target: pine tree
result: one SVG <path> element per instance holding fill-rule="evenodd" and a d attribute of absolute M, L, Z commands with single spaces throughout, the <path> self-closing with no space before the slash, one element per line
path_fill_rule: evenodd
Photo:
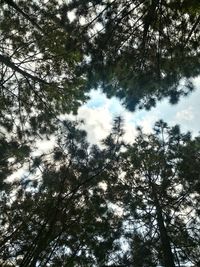
<path fill-rule="evenodd" d="M 118 96 L 129 110 L 133 110 L 137 107 L 148 109 L 155 105 L 157 100 L 168 97 L 171 103 L 177 103 L 180 96 L 187 95 L 193 88 L 190 78 L 196 77 L 199 73 L 199 29 L 200 17 L 199 13 L 200 7 L 199 1 L 168 1 L 164 0 L 148 1 L 138 0 L 134 1 L 122 0 L 115 0 L 113 1 L 88 1 L 83 3 L 83 1 L 73 1 L 68 7 L 70 11 L 74 11 L 76 15 L 85 19 L 85 23 L 82 26 L 83 30 L 77 38 L 80 38 L 88 33 L 88 39 L 87 50 L 90 57 L 90 64 L 88 66 L 88 86 L 96 87 L 101 86 L 108 96 Z M 180 86 L 183 82 L 185 80 L 185 86 Z"/>
<path fill-rule="evenodd" d="M 15 266 L 54 266 L 93 266 L 98 265 L 100 266 L 109 261 L 109 256 L 120 248 L 114 243 L 120 236 L 120 228 L 121 220 L 110 208 L 105 198 L 101 183 L 105 179 L 105 170 L 109 169 L 115 159 L 115 153 L 120 150 L 116 143 L 120 136 L 120 128 L 118 127 L 120 122 L 116 121 L 111 134 L 105 141 L 106 147 L 101 150 L 95 146 L 89 146 L 85 139 L 85 132 L 77 129 L 77 124 L 66 120 L 60 130 L 55 147 L 50 153 L 41 155 L 33 158 L 30 163 L 22 178 L 10 183 L 4 181 L 5 187 L 1 192 L 1 204 L 2 208 L 0 229 L 1 233 L 0 244 L 0 260 L 1 264 L 11 264 Z"/>
<path fill-rule="evenodd" d="M 120 166 L 122 179 L 118 178 L 118 182 L 110 186 L 110 189 L 117 198 L 119 202 L 123 202 L 125 213 L 125 225 L 131 226 L 129 231 L 124 230 L 128 240 L 132 240 L 132 244 L 133 252 L 130 253 L 133 262 L 139 262 L 136 264 L 145 264 L 145 258 L 140 259 L 142 250 L 152 249 L 146 255 L 152 261 L 151 266 L 161 264 L 167 267 L 176 265 L 188 261 L 197 264 L 199 260 L 198 256 L 199 248 L 199 218 L 197 204 L 199 199 L 198 186 L 198 169 L 193 168 L 195 164 L 199 164 L 199 137 L 192 141 L 190 133 L 182 134 L 178 126 L 170 128 L 162 120 L 155 124 L 154 134 L 145 135 L 140 128 L 138 136 L 133 144 L 127 146 L 127 150 L 123 154 Z"/>

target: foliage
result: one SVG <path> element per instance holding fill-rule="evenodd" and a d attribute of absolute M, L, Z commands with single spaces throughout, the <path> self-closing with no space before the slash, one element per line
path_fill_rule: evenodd
<path fill-rule="evenodd" d="M 0 258 L 1 264 L 11 264 L 11 266 L 36 266 L 36 264 L 42 266 L 89 266 L 103 263 L 108 261 L 109 254 L 119 249 L 114 243 L 120 236 L 119 232 L 121 220 L 108 206 L 106 199 L 104 199 L 104 191 L 101 186 L 100 182 L 105 178 L 104 169 L 114 161 L 115 148 L 113 145 L 119 134 L 114 129 L 109 138 L 112 143 L 112 148 L 99 149 L 95 146 L 90 146 L 85 140 L 85 134 L 83 131 L 76 129 L 76 123 L 65 121 L 57 140 L 56 147 L 47 155 L 42 155 L 33 159 L 23 177 L 11 183 L 3 182 L 8 185 L 1 190 L 1 205 L 2 211 L 0 219 L 1 224 L 0 231 L 1 233 L 0 244 L 1 257 Z"/>
<path fill-rule="evenodd" d="M 57 1 L 53 1 L 49 2 L 44 5 L 41 1 L 16 1 L 9 0 L 5 1 L 1 1 L 0 22 L 0 30 L 1 34 L 0 43 L 0 69 L 1 77 L 0 86 L 1 90 L 0 99 L 1 106 L 0 113 L 1 117 L 0 124 L 5 126 L 5 120 L 10 132 L 16 123 L 23 135 L 31 134 L 27 132 L 30 125 L 33 129 L 33 135 L 35 131 L 41 134 L 49 131 L 54 131 L 55 127 L 50 122 L 55 119 L 55 116 L 62 113 L 76 112 L 78 106 L 86 100 L 83 90 L 84 86 L 84 76 L 77 75 L 77 67 L 81 65 L 83 55 L 80 49 L 74 47 L 73 51 L 65 49 L 70 39 L 71 33 L 58 26 L 56 21 L 58 20 L 59 8 Z M 51 17 L 55 18 L 55 22 Z"/>
<path fill-rule="evenodd" d="M 87 99 L 86 93 L 92 88 L 101 86 L 108 96 L 116 96 L 122 99 L 128 109 L 133 110 L 136 106 L 149 108 L 156 105 L 156 100 L 169 96 L 171 103 L 176 103 L 181 95 L 186 95 L 194 89 L 190 78 L 196 77 L 199 73 L 199 54 L 198 50 L 200 14 L 199 1 L 168 1 L 164 0 L 150 1 L 138 0 L 133 3 L 127 0 L 101 1 L 70 1 L 66 3 L 59 1 L 23 1 L 3 0 L 1 4 L 1 10 L 0 29 L 1 33 L 0 46 L 1 80 L 1 124 L 6 119 L 11 125 L 17 115 L 24 128 L 28 127 L 26 121 L 34 117 L 47 125 L 55 115 L 71 111 L 76 112 L 78 107 Z"/>
<path fill-rule="evenodd" d="M 177 103 L 180 96 L 188 94 L 193 88 L 190 78 L 196 77 L 199 73 L 199 41 L 200 5 L 198 0 L 192 1 L 169 1 L 163 0 L 149 1 L 141 0 L 131 1 L 127 0 L 101 1 L 81 1 L 77 0 L 69 4 L 68 10 L 75 12 L 77 16 L 81 17 L 80 24 L 85 20 L 83 26 L 82 35 L 88 32 L 89 39 L 87 49 L 91 64 L 87 64 L 88 72 L 88 86 L 92 86 L 96 87 L 101 86 L 108 96 L 116 96 L 123 100 L 124 104 L 129 110 L 133 110 L 137 107 L 150 109 L 156 102 L 164 97 L 169 97 L 171 103 Z M 80 38 L 79 34 L 76 39 Z"/>
<path fill-rule="evenodd" d="M 2 211 L 0 219 L 0 233 L 1 263 L 13 266 L 106 266 L 114 264 L 118 266 L 154 266 L 163 265 L 167 267 L 188 262 L 198 264 L 199 246 L 199 209 L 198 205 L 199 197 L 199 174 L 194 167 L 199 165 L 199 137 L 192 139 L 190 134 L 182 134 L 177 126 L 171 128 L 161 121 L 156 123 L 154 133 L 147 135 L 139 129 L 138 137 L 132 145 L 123 143 L 123 123 L 121 118 L 116 118 L 111 134 L 102 142 L 103 148 L 87 144 L 85 132 L 79 129 L 76 122 L 65 121 L 60 128 L 54 148 L 49 153 L 31 158 L 22 178 L 9 183 L 4 181 L 0 201 Z M 126 246 L 122 249 L 122 242 L 126 242 Z"/>
<path fill-rule="evenodd" d="M 124 178 L 110 187 L 114 194 L 118 193 L 117 197 L 123 202 L 123 206 L 126 213 L 125 221 L 127 225 L 133 224 L 130 230 L 125 230 L 128 240 L 133 236 L 130 254 L 130 262 L 137 262 L 136 266 L 156 266 L 160 265 L 169 266 L 176 266 L 177 264 L 190 262 L 196 264 L 199 262 L 199 227 L 200 227 L 198 202 L 199 204 L 199 170 L 199 136 L 192 141 L 190 133 L 182 134 L 178 126 L 170 128 L 162 120 L 155 124 L 154 134 L 145 135 L 139 128 L 138 136 L 133 144 L 127 146 L 127 150 L 122 154 L 121 165 L 121 170 Z M 147 258 L 141 258 L 142 250 L 146 250 L 145 254 Z"/>
<path fill-rule="evenodd" d="M 185 96 L 194 89 L 192 78 L 199 75 L 199 42 L 200 5 L 198 0 L 169 1 L 165 0 L 148 1 L 144 0 L 83 1 L 1 0 L 0 5 L 0 146 L 1 153 L 0 164 L 0 265 L 26 267 L 47 266 L 157 266 L 174 267 L 188 262 L 199 267 L 200 261 L 199 233 L 200 229 L 199 210 L 200 137 L 192 138 L 190 133 L 182 134 L 178 126 L 170 127 L 162 121 L 157 122 L 153 133 L 148 135 L 138 128 L 138 135 L 132 145 L 123 142 L 123 122 L 120 117 L 115 119 L 112 130 L 108 137 L 102 141 L 101 148 L 95 145 L 91 146 L 86 140 L 86 133 L 80 129 L 79 123 L 59 120 L 59 115 L 72 112 L 76 113 L 79 106 L 87 100 L 87 93 L 90 89 L 101 87 L 107 95 L 120 97 L 127 108 L 132 111 L 137 107 L 149 109 L 164 97 L 169 97 L 171 103 L 176 103 L 180 96 Z M 45 153 L 35 154 L 35 145 L 38 140 L 50 139 L 51 133 L 55 139 L 54 147 Z"/>

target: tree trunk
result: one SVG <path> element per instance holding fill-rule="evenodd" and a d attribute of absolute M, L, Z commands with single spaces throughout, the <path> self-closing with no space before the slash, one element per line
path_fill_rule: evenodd
<path fill-rule="evenodd" d="M 158 226 L 160 234 L 161 243 L 163 255 L 163 258 L 165 267 L 175 267 L 174 259 L 173 254 L 171 248 L 170 241 L 164 222 L 164 220 L 162 212 L 162 208 L 159 202 L 159 199 L 158 199 L 156 190 L 153 184 L 151 183 L 152 192 L 153 196 L 154 204 L 156 208 L 156 214 Z"/>

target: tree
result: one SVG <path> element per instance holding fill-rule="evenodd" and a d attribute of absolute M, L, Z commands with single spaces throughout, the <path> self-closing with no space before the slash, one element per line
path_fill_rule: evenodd
<path fill-rule="evenodd" d="M 199 165 L 199 137 L 193 139 L 189 133 L 181 134 L 178 126 L 170 128 L 162 120 L 156 124 L 154 133 L 148 135 L 139 130 L 138 136 L 132 145 L 126 144 L 123 140 L 123 123 L 121 118 L 116 118 L 111 134 L 103 142 L 103 148 L 87 144 L 85 132 L 78 129 L 79 125 L 70 121 L 66 121 L 60 126 L 54 148 L 49 153 L 36 156 L 28 156 L 28 162 L 22 178 L 12 182 L 3 181 L 1 188 L 0 203 L 2 211 L 0 219 L 0 253 L 1 264 L 24 267 L 37 266 L 109 266 L 113 264 L 117 266 L 175 266 L 187 262 L 198 264 L 199 246 L 199 194 L 198 183 L 199 173 L 197 169 Z M 7 176 L 14 171 L 11 166 L 7 164 Z M 127 244 L 122 248 L 123 240 Z"/>
<path fill-rule="evenodd" d="M 84 76 L 80 76 L 77 72 L 77 68 L 80 67 L 83 58 L 83 54 L 81 50 L 75 47 L 71 50 L 67 50 L 66 47 L 71 41 L 71 30 L 65 30 L 57 25 L 58 20 L 60 24 L 62 20 L 56 17 L 60 14 L 59 7 L 57 1 L 52 1 L 45 4 L 41 1 L 18 1 L 6 0 L 1 2 L 0 21 L 0 30 L 1 34 L 0 43 L 0 86 L 1 90 L 0 99 L 1 107 L 0 111 L 1 117 L 0 124 L 11 131 L 15 131 L 17 126 L 18 131 L 21 136 L 29 135 L 38 132 L 42 134 L 54 131 L 55 117 L 59 114 L 74 111 L 88 98 L 84 95 Z M 33 130 L 30 129 L 30 124 Z"/>
<path fill-rule="evenodd" d="M 110 135 L 105 141 L 105 145 L 109 143 L 110 145 L 101 150 L 95 146 L 89 146 L 85 139 L 85 132 L 77 129 L 77 124 L 65 120 L 63 127 L 60 130 L 55 147 L 50 153 L 33 158 L 24 174 L 23 178 L 8 184 L 1 192 L 1 203 L 3 212 L 0 218 L 0 229 L 1 233 L 0 244 L 0 258 L 1 264 L 11 264 L 11 266 L 70 266 L 95 266 L 96 264 L 100 266 L 109 261 L 109 256 L 120 248 L 114 243 L 120 236 L 119 232 L 121 220 L 110 208 L 104 197 L 104 190 L 102 189 L 101 182 L 105 177 L 105 169 L 109 168 L 115 158 L 115 154 L 120 148 L 116 145 L 120 136 L 120 120 L 117 120 Z"/>
<path fill-rule="evenodd" d="M 87 30 L 89 38 L 87 48 L 88 53 L 90 56 L 90 64 L 88 66 L 88 86 L 101 87 L 108 96 L 118 96 L 129 110 L 133 110 L 137 107 L 145 107 L 148 109 L 156 104 L 156 100 L 160 100 L 164 97 L 169 97 L 171 103 L 177 103 L 180 96 L 188 94 L 193 88 L 190 78 L 196 77 L 199 73 L 199 55 L 198 48 L 199 40 L 200 6 L 199 1 L 168 1 L 164 0 L 148 1 L 139 0 L 135 1 L 121 0 L 116 0 L 112 1 L 85 1 L 74 1 L 68 5 L 68 9 L 75 12 L 77 16 L 85 19 L 85 24 L 83 25 L 82 36 Z M 84 23 L 82 18 L 80 23 Z M 81 33 L 76 39 L 80 38 Z"/>
<path fill-rule="evenodd" d="M 66 3 L 59 1 L 23 1 L 3 0 L 0 4 L 0 105 L 0 140 L 1 156 L 0 204 L 2 212 L 0 216 L 0 264 L 7 266 L 86 266 L 121 265 L 156 266 L 160 264 L 171 266 L 187 261 L 199 264 L 199 152 L 199 137 L 192 139 L 189 134 L 181 134 L 177 126 L 170 129 L 164 122 L 157 123 L 154 134 L 144 135 L 141 130 L 133 145 L 126 145 L 121 139 L 123 134 L 121 118 L 116 118 L 111 134 L 103 141 L 103 148 L 89 145 L 86 141 L 86 134 L 78 128 L 76 123 L 58 120 L 60 114 L 74 112 L 87 98 L 86 91 L 101 86 L 108 96 L 116 96 L 122 99 L 127 107 L 132 111 L 136 106 L 149 108 L 162 98 L 168 96 L 172 103 L 176 103 L 181 95 L 186 95 L 194 89 L 190 78 L 199 76 L 199 0 L 169 1 L 164 0 L 148 1 L 137 0 L 133 2 L 128 0 L 98 1 L 70 1 Z M 33 153 L 35 141 L 39 138 L 49 137 L 53 133 L 56 138 L 54 150 L 35 157 Z M 24 173 L 17 181 L 8 182 L 9 176 L 15 173 L 20 168 L 24 168 Z M 122 240 L 126 240 L 127 249 L 121 249 Z M 184 80 L 184 87 L 180 86 Z"/>
<path fill-rule="evenodd" d="M 131 247 L 134 251 L 130 251 L 129 262 L 135 262 L 136 266 L 148 266 L 145 262 L 151 260 L 151 266 L 161 264 L 167 267 L 176 265 L 188 261 L 198 265 L 199 259 L 199 225 L 198 205 L 199 195 L 197 187 L 199 171 L 192 167 L 199 162 L 199 137 L 192 141 L 190 133 L 181 134 L 178 126 L 170 128 L 162 120 L 155 124 L 154 134 L 145 135 L 140 128 L 138 136 L 133 144 L 127 146 L 127 150 L 122 154 L 121 165 L 121 178 L 109 187 L 120 204 L 123 202 L 123 206 L 126 214 L 124 218 L 125 225 L 131 226 L 129 230 L 124 229 L 128 242 L 132 239 L 132 243 Z M 147 258 L 140 259 L 142 252 L 148 248 L 152 248 L 145 254 Z"/>
<path fill-rule="evenodd" d="M 116 96 L 122 99 L 127 108 L 133 111 L 136 106 L 149 108 L 155 105 L 156 101 L 166 96 L 170 97 L 171 103 L 176 103 L 181 95 L 186 95 L 194 89 L 190 78 L 196 77 L 199 73 L 199 56 L 198 52 L 199 34 L 199 1 L 195 0 L 191 1 L 186 0 L 169 2 L 165 0 L 149 1 L 138 0 L 133 3 L 127 0 L 101 1 L 76 1 L 65 3 L 56 0 L 51 2 L 35 1 L 23 1 L 3 0 L 1 4 L 1 12 L 0 29 L 1 33 L 0 48 L 1 78 L 1 113 L 2 123 L 4 123 L 4 118 L 12 124 L 16 114 L 21 122 L 21 128 L 27 128 L 26 117 L 44 123 L 51 121 L 53 116 L 61 113 L 75 111 L 87 98 L 86 93 L 92 88 L 101 86 L 108 96 Z M 35 117 L 35 113 L 41 114 Z M 74 19 L 71 17 L 74 12 Z"/>

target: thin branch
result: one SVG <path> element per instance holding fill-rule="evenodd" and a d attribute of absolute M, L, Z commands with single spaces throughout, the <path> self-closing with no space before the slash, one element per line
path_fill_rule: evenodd
<path fill-rule="evenodd" d="M 1 54 L 0 55 L 0 61 L 7 66 L 15 71 L 19 73 L 25 77 L 32 79 L 34 81 L 48 85 L 49 83 L 46 81 L 25 71 L 15 65 L 16 64 L 12 62 L 9 57 L 5 56 Z"/>
<path fill-rule="evenodd" d="M 4 2 L 6 2 L 8 6 L 10 6 L 14 9 L 24 17 L 30 22 L 31 22 L 31 24 L 41 32 L 43 32 L 42 28 L 37 24 L 33 18 L 32 18 L 26 13 L 12 0 L 4 0 Z"/>
<path fill-rule="evenodd" d="M 185 48 L 189 41 L 193 33 L 200 22 L 200 14 L 197 18 L 197 19 L 189 33 L 187 38 L 184 44 L 183 43 L 183 48 Z"/>

